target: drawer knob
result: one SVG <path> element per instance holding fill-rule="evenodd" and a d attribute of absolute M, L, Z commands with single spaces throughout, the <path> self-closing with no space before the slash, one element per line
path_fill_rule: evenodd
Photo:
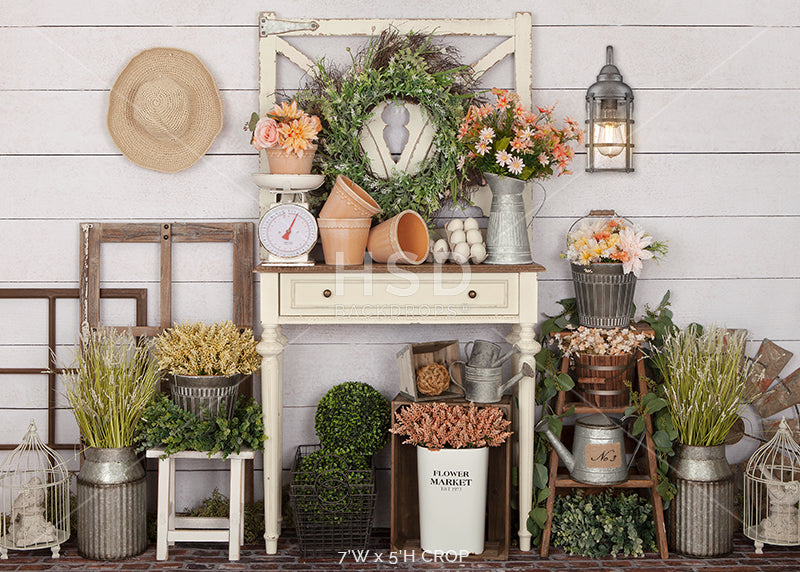
<path fill-rule="evenodd" d="M 469 298 L 474 299 L 477 297 L 477 292 L 474 290 L 470 290 L 468 293 Z"/>
<path fill-rule="evenodd" d="M 323 296 L 326 298 L 330 298 L 332 294 L 332 291 L 329 289 L 325 289 L 323 292 Z"/>

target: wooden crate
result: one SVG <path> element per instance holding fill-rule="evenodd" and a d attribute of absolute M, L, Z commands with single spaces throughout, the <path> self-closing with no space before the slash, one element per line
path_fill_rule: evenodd
<path fill-rule="evenodd" d="M 416 447 L 402 444 L 404 437 L 392 434 L 391 441 L 391 550 L 421 553 L 419 523 Z M 511 532 L 510 522 L 511 464 L 511 439 L 501 446 L 490 448 L 485 535 L 485 548 L 483 554 L 470 556 L 469 559 L 494 560 L 508 560 Z M 392 427 L 395 423 L 394 412 L 413 401 L 399 394 L 392 402 Z M 510 396 L 504 396 L 500 402 L 496 404 L 510 420 L 512 408 Z M 468 404 L 464 399 L 458 399 L 447 403 Z"/>
<path fill-rule="evenodd" d="M 461 359 L 458 340 L 420 343 L 416 344 L 409 344 L 397 354 L 396 359 L 400 375 L 400 393 L 413 401 L 440 401 L 463 397 L 464 392 L 458 385 L 451 383 L 448 389 L 438 396 L 429 396 L 418 393 L 416 385 L 416 372 L 418 368 L 434 363 L 439 363 L 448 368 L 454 362 Z M 461 383 L 460 369 L 455 367 L 453 374 L 458 382 Z"/>

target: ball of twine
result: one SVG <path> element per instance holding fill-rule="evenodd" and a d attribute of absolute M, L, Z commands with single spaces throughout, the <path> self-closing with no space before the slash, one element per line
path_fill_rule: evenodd
<path fill-rule="evenodd" d="M 449 388 L 450 382 L 449 373 L 447 369 L 444 365 L 437 363 L 433 363 L 417 369 L 416 376 L 417 389 L 421 394 L 431 396 L 436 396 L 441 394 Z"/>

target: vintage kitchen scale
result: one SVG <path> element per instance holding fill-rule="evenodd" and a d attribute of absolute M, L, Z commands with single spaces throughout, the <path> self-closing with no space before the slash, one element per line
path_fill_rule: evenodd
<path fill-rule="evenodd" d="M 317 241 L 318 228 L 314 215 L 309 211 L 308 192 L 321 186 L 324 181 L 324 175 L 309 174 L 297 175 L 254 173 L 253 178 L 260 189 L 260 220 L 258 226 L 258 235 L 261 246 L 260 251 L 261 264 L 272 265 L 314 265 L 313 261 L 309 260 L 309 253 Z"/>

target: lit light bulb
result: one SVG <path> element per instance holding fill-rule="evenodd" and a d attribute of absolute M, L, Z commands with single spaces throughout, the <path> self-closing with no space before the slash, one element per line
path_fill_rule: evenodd
<path fill-rule="evenodd" d="M 624 127 L 621 123 L 613 122 L 606 122 L 598 125 L 595 131 L 596 135 L 595 140 L 595 144 L 606 144 L 609 146 L 597 146 L 596 148 L 599 153 L 610 158 L 617 156 L 625 149 L 625 138 L 623 134 Z"/>

